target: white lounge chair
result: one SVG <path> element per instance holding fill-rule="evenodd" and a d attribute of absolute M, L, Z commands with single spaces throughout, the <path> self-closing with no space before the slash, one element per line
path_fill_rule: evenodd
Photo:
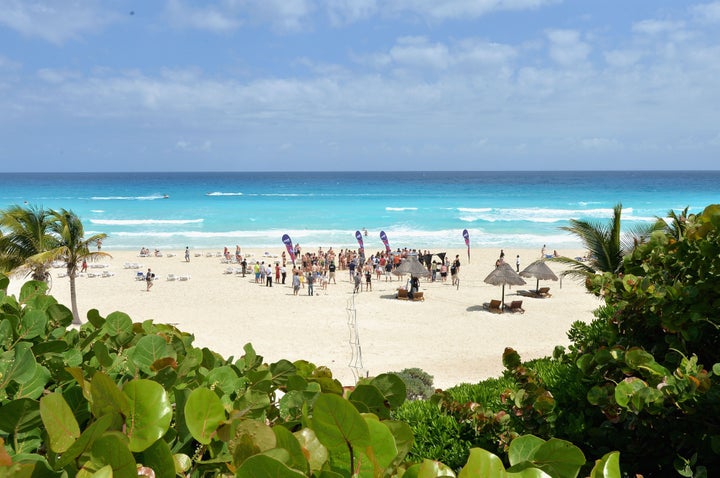
<path fill-rule="evenodd" d="M 188 274 L 182 274 L 177 277 L 178 280 L 182 281 L 186 281 L 190 279 L 192 277 Z"/>
<path fill-rule="evenodd" d="M 114 272 L 110 271 L 104 270 L 101 275 L 104 278 L 111 277 L 115 275 Z"/>
<path fill-rule="evenodd" d="M 176 279 L 176 278 L 175 274 L 171 273 L 170 272 L 167 276 L 167 281 L 175 281 Z"/>

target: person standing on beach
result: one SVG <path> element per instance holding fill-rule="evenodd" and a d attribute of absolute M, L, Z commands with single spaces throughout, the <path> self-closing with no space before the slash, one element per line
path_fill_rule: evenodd
<path fill-rule="evenodd" d="M 155 276 L 154 273 L 152 273 L 150 268 L 148 268 L 145 278 L 146 282 L 146 291 L 148 291 L 149 292 L 153 285 L 153 281 Z"/>
<path fill-rule="evenodd" d="M 541 251 L 541 258 L 545 258 L 546 252 L 546 245 L 543 245 Z"/>
<path fill-rule="evenodd" d="M 270 263 L 269 262 L 265 269 L 266 288 L 267 287 L 272 287 L 273 278 L 273 274 L 272 267 Z"/>
<path fill-rule="evenodd" d="M 286 266 L 283 264 L 281 267 L 281 283 L 284 285 L 286 282 L 287 271 L 286 270 Z"/>
<path fill-rule="evenodd" d="M 313 272 L 309 272 L 307 276 L 308 290 L 308 295 L 313 297 L 314 293 L 314 287 L 315 277 Z"/>
<path fill-rule="evenodd" d="M 516 272 L 520 273 L 520 257 L 518 254 L 516 257 Z"/>
<path fill-rule="evenodd" d="M 300 288 L 300 278 L 297 270 L 294 270 L 293 274 L 292 283 L 293 291 L 293 295 L 297 296 Z"/>
<path fill-rule="evenodd" d="M 190 253 L 189 248 L 190 247 L 186 246 L 185 253 L 185 260 L 186 262 L 190 262 Z"/>
<path fill-rule="evenodd" d="M 359 293 L 361 289 L 361 275 L 359 271 L 356 271 L 358 272 L 354 274 L 353 280 L 354 278 L 354 288 L 353 293 Z"/>
<path fill-rule="evenodd" d="M 452 285 L 456 285 L 459 279 L 460 264 L 459 255 L 456 255 L 456 257 L 451 266 L 451 271 Z"/>
<path fill-rule="evenodd" d="M 329 275 L 328 279 L 328 283 L 331 279 L 334 284 L 336 284 L 336 277 L 335 279 L 336 267 L 334 261 L 329 262 L 328 271 Z"/>

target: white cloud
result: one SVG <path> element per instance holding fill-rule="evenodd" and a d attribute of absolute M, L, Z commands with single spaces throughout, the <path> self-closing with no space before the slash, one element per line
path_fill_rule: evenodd
<path fill-rule="evenodd" d="M 87 0 L 83 2 L 67 0 L 47 1 L 23 0 L 0 0 L 0 24 L 30 37 L 38 37 L 56 44 L 62 44 L 70 40 L 75 40 L 88 33 L 97 33 L 110 24 L 119 21 L 120 16 L 114 12 L 106 10 L 104 4 L 96 0 Z"/>
<path fill-rule="evenodd" d="M 697 20 L 707 23 L 716 23 L 720 22 L 720 2 L 716 1 L 711 3 L 697 5 L 693 6 L 690 10 Z"/>
<path fill-rule="evenodd" d="M 233 17 L 232 12 L 223 10 L 214 6 L 192 7 L 187 5 L 180 0 L 169 0 L 167 4 L 166 10 L 170 23 L 179 28 L 187 28 L 200 30 L 204 30 L 217 33 L 222 33 L 232 31 L 236 29 L 240 26 L 240 21 Z"/>
<path fill-rule="evenodd" d="M 579 63 L 585 61 L 591 50 L 589 45 L 581 40 L 579 32 L 574 30 L 548 30 L 546 34 L 550 42 L 550 48 L 549 53 L 551 58 L 559 64 L 567 66 Z"/>
<path fill-rule="evenodd" d="M 370 18 L 378 12 L 377 0 L 326 0 L 327 4 L 326 8 L 331 22 L 334 26 L 339 26 L 353 23 Z"/>
<path fill-rule="evenodd" d="M 445 45 L 437 43 L 433 44 L 428 42 L 426 38 L 420 37 L 405 37 L 399 39 L 397 43 L 390 51 L 390 55 L 397 65 L 441 70 L 447 68 L 450 61 L 448 49 Z"/>
<path fill-rule="evenodd" d="M 435 0 L 392 0 L 383 5 L 383 9 L 394 15 L 412 13 L 427 18 L 437 20 L 476 18 L 493 12 L 504 11 L 537 9 L 544 6 L 560 3 L 563 0 L 445 0 L 441 1 Z"/>
<path fill-rule="evenodd" d="M 632 28 L 634 32 L 643 33 L 649 35 L 658 35 L 668 33 L 673 33 L 682 30 L 684 26 L 684 22 L 679 21 L 657 20 L 643 20 L 633 24 Z"/>
<path fill-rule="evenodd" d="M 642 59 L 643 53 L 638 50 L 614 50 L 610 51 L 605 51 L 604 56 L 606 61 L 610 66 L 623 68 L 633 66 Z"/>

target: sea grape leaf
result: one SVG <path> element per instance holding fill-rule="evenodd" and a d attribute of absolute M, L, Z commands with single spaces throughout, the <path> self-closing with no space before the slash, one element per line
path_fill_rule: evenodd
<path fill-rule="evenodd" d="M 60 392 L 55 392 L 42 397 L 39 404 L 40 414 L 45 428 L 48 434 L 50 443 L 50 447 L 54 452 L 61 453 L 65 452 L 80 436 L 80 429 L 76 419 L 64 398 Z"/>
<path fill-rule="evenodd" d="M 590 478 L 620 478 L 621 474 L 619 462 L 620 453 L 616 451 L 608 453 L 601 458 L 595 461 L 595 465 L 591 471 Z"/>
<path fill-rule="evenodd" d="M 228 395 L 238 390 L 242 380 L 238 376 L 233 367 L 229 366 L 221 366 L 210 371 L 205 378 L 206 385 L 212 388 L 218 388 Z"/>
<path fill-rule="evenodd" d="M 420 463 L 418 463 L 408 468 L 402 478 L 455 478 L 455 474 L 450 467 L 439 462 L 425 459 Z M 502 475 L 476 475 L 479 476 L 504 476 Z"/>
<path fill-rule="evenodd" d="M 331 450 L 341 447 L 364 447 L 370 445 L 370 435 L 367 423 L 353 405 L 338 395 L 332 394 L 321 394 L 316 399 L 313 411 L 312 422 L 312 427 L 321 443 Z"/>
<path fill-rule="evenodd" d="M 155 478 L 175 478 L 176 474 L 175 461 L 169 446 L 167 442 L 163 440 L 158 440 L 147 448 L 140 457 L 139 463 L 141 463 L 145 466 L 149 467 L 154 470 Z"/>
<path fill-rule="evenodd" d="M 177 356 L 175 350 L 168 344 L 164 338 L 156 335 L 145 335 L 139 339 L 130 356 L 133 361 L 140 369 L 149 374 L 152 373 L 152 367 L 153 363 L 161 359 L 168 357 L 175 359 Z"/>
<path fill-rule="evenodd" d="M 307 474 L 309 465 L 298 439 L 286 428 L 282 426 L 273 426 L 272 430 L 276 438 L 276 446 L 287 451 L 289 455 L 288 465 L 293 468 Z"/>
<path fill-rule="evenodd" d="M 118 432 L 110 432 L 95 440 L 92 446 L 91 459 L 93 464 L 100 468 L 109 465 L 112 469 L 111 478 L 137 478 L 137 471 L 135 459 L 129 449 L 123 435 Z"/>
<path fill-rule="evenodd" d="M 20 398 L 4 404 L 0 409 L 0 431 L 5 433 L 14 435 L 30 431 L 36 429 L 42 425 L 42 422 L 39 409 L 39 402 L 28 398 Z"/>
<path fill-rule="evenodd" d="M 132 320 L 128 315 L 122 312 L 115 311 L 108 315 L 103 326 L 103 331 L 113 338 L 122 334 L 127 334 L 132 333 Z"/>
<path fill-rule="evenodd" d="M 255 455 L 245 460 L 241 466 L 237 471 L 235 476 L 238 478 L 304 478 L 305 474 L 291 468 L 277 460 L 268 456 L 260 454 L 261 455 Z"/>
<path fill-rule="evenodd" d="M 458 478 L 491 477 L 501 477 L 505 476 L 505 470 L 502 461 L 499 457 L 488 451 L 480 448 L 471 448 L 469 452 L 469 456 L 466 464 L 459 473 Z"/>
<path fill-rule="evenodd" d="M 30 301 L 35 297 L 45 295 L 49 285 L 44 282 L 40 281 L 31 280 L 24 283 L 21 288 L 20 292 L 19 297 L 20 302 L 26 304 Z"/>
<path fill-rule="evenodd" d="M 206 388 L 198 388 L 193 390 L 188 398 L 184 408 L 185 421 L 188 429 L 194 438 L 202 444 L 209 444 L 218 427 L 226 420 L 225 410 L 219 397 L 212 391 Z"/>
<path fill-rule="evenodd" d="M 309 428 L 303 428 L 293 434 L 300 444 L 303 450 L 304 454 L 306 454 L 309 466 L 313 471 L 321 469 L 328 460 L 329 456 L 328 450 L 318 439 L 314 431 Z"/>
<path fill-rule="evenodd" d="M 80 436 L 68 449 L 61 457 L 57 464 L 58 468 L 63 468 L 69 464 L 79 456 L 89 450 L 97 439 L 102 436 L 112 423 L 112 415 L 105 415 L 94 422 L 84 430 Z"/>
<path fill-rule="evenodd" d="M 407 395 L 405 382 L 394 374 L 386 374 L 377 375 L 370 383 L 379 389 L 389 404 L 391 408 L 395 409 L 401 406 L 404 402 Z"/>
<path fill-rule="evenodd" d="M 101 341 L 96 341 L 93 345 L 93 351 L 98 362 L 102 367 L 109 368 L 113 365 L 114 360 L 110 357 L 107 345 Z"/>
<path fill-rule="evenodd" d="M 48 319 L 47 315 L 44 310 L 36 309 L 32 309 L 30 310 L 26 310 L 21 319 L 17 331 L 18 339 L 32 339 L 37 337 L 44 333 L 47 325 Z"/>
<path fill-rule="evenodd" d="M 552 476 L 569 477 L 575 477 L 586 461 L 583 453 L 578 447 L 567 441 L 555 438 L 551 438 L 540 446 L 536 451 L 533 458 L 533 463 L 538 467 Z"/>
<path fill-rule="evenodd" d="M 272 374 L 272 379 L 275 384 L 279 386 L 283 386 L 287 384 L 288 378 L 296 374 L 296 369 L 294 365 L 290 362 L 284 359 L 270 365 L 270 370 Z"/>
<path fill-rule="evenodd" d="M 365 384 L 359 384 L 355 388 L 347 399 L 361 412 L 367 412 L 375 414 L 381 418 L 386 419 L 390 419 L 390 410 L 383 395 L 378 388 L 373 385 Z"/>
<path fill-rule="evenodd" d="M 364 417 L 369 429 L 372 446 L 367 447 L 360 452 L 365 458 L 361 458 L 360 476 L 366 476 L 370 478 L 383 475 L 383 471 L 392 463 L 398 452 L 393 435 L 385 424 L 374 417 Z"/>
<path fill-rule="evenodd" d="M 0 355 L 0 390 L 7 386 L 10 381 L 21 382 L 29 380 L 34 376 L 37 364 L 31 349 L 32 343 L 22 341 L 16 344 L 13 350 L 9 350 Z"/>
<path fill-rule="evenodd" d="M 114 414 L 119 420 L 119 415 L 128 416 L 130 411 L 127 397 L 119 389 L 113 380 L 105 374 L 101 372 L 96 372 L 90 384 L 91 397 L 91 410 L 96 419 L 107 414 Z"/>
<path fill-rule="evenodd" d="M 633 397 L 633 395 L 643 388 L 647 387 L 647 383 L 636 377 L 628 377 L 619 383 L 615 388 L 615 399 L 618 404 L 623 407 L 627 407 Z"/>
<path fill-rule="evenodd" d="M 98 309 L 90 309 L 87 313 L 88 322 L 92 324 L 96 329 L 100 329 L 105 325 L 105 320 L 99 313 Z"/>
<path fill-rule="evenodd" d="M 129 439 L 129 449 L 133 452 L 140 452 L 146 449 L 166 433 L 172 420 L 172 404 L 167 393 L 159 383 L 145 379 L 129 381 L 123 388 L 123 392 L 127 396 L 129 405 L 129 413 L 126 417 L 126 432 Z"/>
<path fill-rule="evenodd" d="M 17 388 L 14 392 L 14 398 L 26 398 L 37 399 L 41 396 L 45 389 L 45 387 L 51 378 L 51 374 L 48 369 L 40 365 L 35 368 L 35 373 L 30 380 L 19 383 Z"/>
<path fill-rule="evenodd" d="M 536 452 L 544 442 L 546 441 L 533 435 L 524 435 L 514 439 L 510 444 L 508 452 L 508 460 L 511 465 L 515 465 L 525 461 L 532 461 Z"/>
<path fill-rule="evenodd" d="M 394 461 L 398 464 L 403 461 L 412 448 L 414 441 L 414 435 L 411 427 L 406 422 L 391 420 L 386 420 L 382 423 L 387 427 L 394 437 L 395 445 L 398 451 L 397 455 Z"/>

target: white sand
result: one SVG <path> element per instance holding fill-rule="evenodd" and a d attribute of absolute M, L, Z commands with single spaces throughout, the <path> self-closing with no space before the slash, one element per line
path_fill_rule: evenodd
<path fill-rule="evenodd" d="M 312 297 L 302 288 L 298 297 L 292 294 L 290 273 L 285 285 L 276 284 L 271 288 L 255 284 L 254 277 L 223 274 L 227 266 L 209 250 L 193 250 L 189 264 L 184 261 L 183 251 L 163 251 L 164 257 L 139 258 L 135 252 L 107 250 L 114 257 L 101 261 L 107 268 L 90 268 L 89 272 L 111 271 L 112 277 L 77 277 L 78 306 L 83 320 L 89 309 L 96 308 L 103 317 L 114 311 L 124 311 L 136 322 L 152 319 L 157 322 L 174 324 L 181 330 L 195 334 L 195 346 L 206 346 L 226 357 L 243 355 L 243 345 L 249 342 L 267 362 L 302 359 L 331 368 L 336 378 L 347 385 L 354 384 L 353 370 L 348 366 L 353 359 L 349 308 L 354 307 L 363 367 L 360 373 L 373 375 L 417 366 L 433 376 L 435 387 L 444 388 L 499 375 L 503 370 L 501 358 L 505 347 L 514 347 L 525 360 L 550 355 L 555 345 L 569 343 L 566 334 L 572 322 L 593 320 L 592 311 L 601 303 L 586 292 L 583 285 L 566 278 L 561 282 L 541 281 L 540 286 L 551 286 L 552 298 L 538 299 L 517 296 L 515 287 L 505 289 L 505 301 L 523 299 L 524 314 L 494 314 L 483 310 L 482 304 L 501 297 L 501 288 L 483 283 L 484 278 L 493 270 L 499 250 L 473 249 L 470 264 L 465 250 L 447 251 L 451 259 L 458 253 L 462 263 L 459 289 L 447 283 L 420 281 L 426 300 L 420 303 L 394 299 L 399 282 L 397 277 L 391 282 L 373 280 L 373 290 L 353 295 L 348 272 L 337 270 L 337 285 L 331 284 L 325 292 L 317 284 Z M 160 276 L 149 293 L 144 283 L 134 280 L 137 271 L 123 268 L 125 262 L 138 262 Z M 56 277 L 63 269 L 54 269 L 53 296 L 70 307 L 69 279 Z M 540 250 L 508 250 L 505 258 L 514 268 L 516 253 L 522 258 L 521 269 L 540 257 Z M 252 250 L 250 260 L 279 260 L 263 255 L 265 251 Z M 190 274 L 188 281 L 167 281 L 168 274 Z M 17 295 L 21 281 L 13 279 L 9 290 Z M 535 279 L 527 279 L 528 284 L 519 289 L 535 288 Z M 580 255 L 581 251 L 560 251 L 572 257 Z M 556 273 L 564 269 L 562 265 L 549 263 Z M 279 257 L 281 247 L 268 252 Z"/>

